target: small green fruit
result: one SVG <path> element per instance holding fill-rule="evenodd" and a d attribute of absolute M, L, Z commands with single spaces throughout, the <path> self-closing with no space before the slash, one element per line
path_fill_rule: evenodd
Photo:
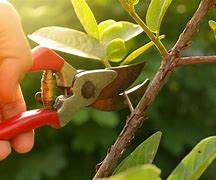
<path fill-rule="evenodd" d="M 118 38 L 113 40 L 108 44 L 107 49 L 107 56 L 109 60 L 110 61 L 115 62 L 119 62 L 126 56 L 127 50 L 126 52 L 125 41 L 123 40 Z"/>

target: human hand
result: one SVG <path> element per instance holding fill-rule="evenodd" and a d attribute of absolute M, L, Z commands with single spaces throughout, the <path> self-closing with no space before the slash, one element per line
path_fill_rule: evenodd
<path fill-rule="evenodd" d="M 22 79 L 32 64 L 32 57 L 31 53 L 30 48 L 23 32 L 21 24 L 18 16 L 13 6 L 6 1 L 0 0 L 0 122 L 26 110 L 25 103 L 19 85 L 20 80 Z M 34 131 L 18 135 L 9 141 L 0 141 L 0 160 L 4 159 L 10 154 L 12 147 L 19 153 L 24 153 L 30 151 L 33 145 L 34 135 Z"/>

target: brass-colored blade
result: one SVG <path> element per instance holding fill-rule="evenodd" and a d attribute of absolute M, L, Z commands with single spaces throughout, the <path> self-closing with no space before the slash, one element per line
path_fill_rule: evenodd
<path fill-rule="evenodd" d="M 120 94 L 111 98 L 98 100 L 89 106 L 90 107 L 98 110 L 105 111 L 115 111 L 120 110 L 127 107 L 127 102 L 123 94 L 123 93 Z M 132 104 L 137 103 L 146 90 L 150 81 L 148 79 L 143 82 L 143 83 L 136 86 L 124 92 L 128 95 L 129 98 L 132 102 Z"/>
<path fill-rule="evenodd" d="M 143 63 L 140 63 L 129 65 L 118 67 L 107 68 L 109 69 L 107 70 L 113 70 L 117 72 L 117 76 L 115 80 L 113 81 L 101 91 L 100 95 L 98 99 L 105 99 L 113 97 L 124 91 L 135 81 L 142 71 L 144 67 L 145 63 L 146 62 L 141 62 Z"/>

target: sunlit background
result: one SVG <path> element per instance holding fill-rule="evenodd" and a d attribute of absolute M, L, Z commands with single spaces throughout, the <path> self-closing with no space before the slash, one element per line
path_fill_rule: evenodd
<path fill-rule="evenodd" d="M 0 163 L 1 180 L 58 180 L 62 179 L 67 180 L 84 180 L 91 179 L 95 172 L 95 165 L 101 161 L 105 156 L 108 149 L 115 140 L 123 126 L 126 118 L 129 113 L 127 109 L 117 112 L 104 113 L 86 108 L 76 114 L 72 123 L 61 129 L 56 130 L 49 127 L 44 127 L 40 129 L 36 130 L 35 145 L 33 149 L 30 153 L 23 155 L 14 153 L 7 159 Z M 174 72 L 165 85 L 148 114 L 148 118 L 129 147 L 124 156 L 128 154 L 139 144 L 152 134 L 159 130 L 163 132 L 162 140 L 154 163 L 162 170 L 162 176 L 165 178 L 185 155 L 202 139 L 211 135 L 215 135 L 216 123 L 216 65 L 197 65 L 178 69 Z M 24 30 L 26 34 L 30 34 L 40 28 L 46 26 L 59 26 L 68 27 L 83 31 L 82 27 L 77 19 L 72 7 L 70 0 L 52 1 L 54 0 L 11 0 L 20 15 Z M 172 47 L 198 5 L 199 1 L 175 0 L 164 19 L 161 32 L 166 34 L 165 44 L 168 49 Z M 208 20 L 211 19 L 215 20 L 216 15 L 215 10 L 209 13 L 201 24 L 200 32 L 194 38 L 190 48 L 184 52 L 184 55 L 204 55 L 216 54 L 214 37 L 208 26 Z M 117 0 L 88 0 L 87 2 L 93 11 L 98 22 L 108 19 L 133 21 L 122 8 Z M 40 79 L 41 73 L 28 74 L 22 82 L 22 87 L 28 109 L 33 109 L 41 106 L 34 101 L 34 95 L 40 88 Z M 143 81 L 146 78 L 152 78 L 160 63 L 160 57 L 156 49 L 152 49 L 138 58 L 137 62 L 145 60 L 147 64 L 143 73 L 136 83 Z M 98 61 L 87 59 L 82 59 L 75 56 L 60 53 L 64 58 L 76 68 L 85 69 L 91 69 L 103 67 Z M 146 36 L 143 34 L 133 40 L 127 43 L 128 53 L 149 41 Z M 141 17 L 144 19 L 149 0 L 144 1 L 140 0 L 137 10 Z M 202 179 L 215 179 L 215 164 L 214 163 L 202 177 Z M 37 46 L 31 41 L 29 41 L 32 47 Z"/>

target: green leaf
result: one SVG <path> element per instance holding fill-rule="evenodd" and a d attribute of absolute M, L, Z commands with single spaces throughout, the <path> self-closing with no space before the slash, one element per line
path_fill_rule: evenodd
<path fill-rule="evenodd" d="M 210 20 L 209 23 L 209 25 L 213 32 L 215 36 L 216 39 L 216 22 L 212 20 Z"/>
<path fill-rule="evenodd" d="M 120 22 L 116 22 L 116 23 L 111 25 L 107 27 L 101 35 L 101 42 L 105 45 L 106 45 L 111 41 L 117 38 L 121 39 L 125 41 L 127 41 L 138 35 L 143 31 L 141 27 L 140 26 L 129 22 L 121 21 Z"/>
<path fill-rule="evenodd" d="M 127 56 L 123 62 L 120 64 L 123 65 L 127 64 L 134 60 L 139 56 L 146 51 L 155 44 L 153 43 L 155 42 L 151 41 L 150 42 L 137 49 Z M 159 38 L 160 40 L 166 37 L 164 36 L 166 35 L 163 35 L 159 36 Z"/>
<path fill-rule="evenodd" d="M 161 171 L 154 165 L 149 164 L 145 165 L 139 166 L 132 168 L 131 168 L 117 175 L 106 178 L 101 178 L 95 180 L 159 180 L 161 179 L 160 176 Z"/>
<path fill-rule="evenodd" d="M 96 37 L 94 38 L 99 39 L 99 32 L 97 27 L 97 23 L 95 18 L 91 10 L 85 0 L 71 0 L 72 3 L 76 14 L 82 25 L 87 33 L 93 37 Z"/>
<path fill-rule="evenodd" d="M 27 36 L 33 41 L 46 47 L 64 52 L 82 57 L 96 59 L 98 60 L 103 59 L 106 57 L 106 50 L 105 48 L 99 41 L 92 37 L 82 32 L 75 30 L 67 28 L 52 26 L 50 27 L 45 27 L 38 30 L 31 35 Z"/>
<path fill-rule="evenodd" d="M 212 136 L 203 140 L 198 144 L 194 147 L 194 148 L 179 164 L 173 171 L 168 178 L 168 180 L 175 180 L 194 179 L 198 179 L 211 163 L 215 160 L 216 156 L 216 136 Z"/>
<path fill-rule="evenodd" d="M 105 29 L 111 25 L 115 24 L 117 22 L 115 20 L 109 19 L 104 21 L 103 21 L 99 23 L 98 28 L 100 36 L 100 38 L 102 34 L 105 30 Z"/>
<path fill-rule="evenodd" d="M 144 164 L 150 164 L 152 163 L 157 152 L 161 137 L 162 133 L 160 132 L 158 132 L 154 134 L 147 139 L 132 152 L 127 158 L 122 161 L 120 165 L 116 168 L 113 174 L 117 174 L 129 168 Z"/>
<path fill-rule="evenodd" d="M 118 62 L 122 60 L 126 55 L 127 52 L 126 49 L 124 40 L 118 38 L 113 40 L 108 44 L 107 49 L 107 56 L 109 61 Z"/>
<path fill-rule="evenodd" d="M 150 30 L 158 35 L 159 35 L 160 28 L 162 20 L 168 8 L 172 1 L 173 0 L 151 0 L 151 2 L 147 11 L 146 20 L 147 25 Z"/>

